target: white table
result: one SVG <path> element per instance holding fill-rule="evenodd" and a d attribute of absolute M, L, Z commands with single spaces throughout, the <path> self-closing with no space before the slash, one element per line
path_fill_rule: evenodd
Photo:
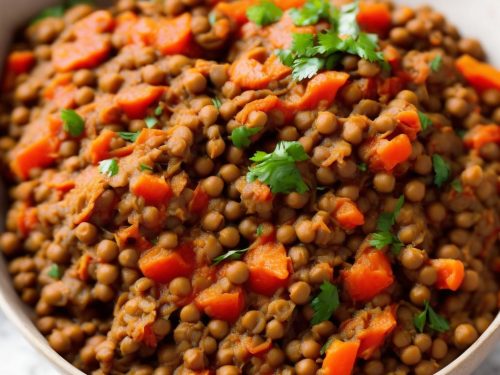
<path fill-rule="evenodd" d="M 6 319 L 2 313 L 0 313 L 0 375 L 59 375 L 45 359 L 36 352 Z M 476 373 L 475 375 L 496 375 L 500 374 L 500 343 L 496 350 Z"/>

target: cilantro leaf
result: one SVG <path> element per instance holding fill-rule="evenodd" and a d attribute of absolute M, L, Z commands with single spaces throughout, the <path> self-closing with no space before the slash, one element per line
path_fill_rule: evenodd
<path fill-rule="evenodd" d="M 392 228 L 395 223 L 400 211 L 404 204 L 404 197 L 403 195 L 398 198 L 393 212 L 383 212 L 379 217 L 377 223 L 377 232 L 372 235 L 369 242 L 371 246 L 375 247 L 377 249 L 381 249 L 385 247 L 390 245 L 393 253 L 397 255 L 401 250 L 404 245 L 397 236 L 392 233 Z"/>
<path fill-rule="evenodd" d="M 428 326 L 433 330 L 439 332 L 445 332 L 449 330 L 450 328 L 448 321 L 444 318 L 435 312 L 433 308 L 430 306 L 428 302 L 426 302 L 426 307 L 428 307 L 428 316 L 429 322 Z"/>
<path fill-rule="evenodd" d="M 461 181 L 458 179 L 456 179 L 452 181 L 451 185 L 454 190 L 459 193 L 462 193 L 463 191 L 463 187 Z"/>
<path fill-rule="evenodd" d="M 416 315 L 413 320 L 413 323 L 418 332 L 422 333 L 424 329 L 426 323 L 427 317 L 427 306 L 423 311 Z"/>
<path fill-rule="evenodd" d="M 314 40 L 315 36 L 311 34 L 299 33 L 293 33 L 292 36 L 292 42 L 291 49 L 295 52 L 297 56 L 304 57 L 309 57 L 313 56 L 315 52 L 314 45 Z"/>
<path fill-rule="evenodd" d="M 48 276 L 54 279 L 60 279 L 61 277 L 61 271 L 58 265 L 56 264 L 52 264 L 47 274 L 48 274 Z"/>
<path fill-rule="evenodd" d="M 439 155 L 435 153 L 432 157 L 433 167 L 435 175 L 434 180 L 434 182 L 437 187 L 441 187 L 445 181 L 446 182 L 449 179 L 450 175 L 450 168 L 446 161 Z"/>
<path fill-rule="evenodd" d="M 392 227 L 396 222 L 396 220 L 399 215 L 400 211 L 404 204 L 404 197 L 402 194 L 398 199 L 396 203 L 395 208 L 393 212 L 384 212 L 379 216 L 377 224 L 377 230 L 382 231 L 390 231 Z"/>
<path fill-rule="evenodd" d="M 222 105 L 222 103 L 219 97 L 215 96 L 216 97 L 212 98 L 212 102 L 214 106 L 217 110 L 220 110 L 220 108 Z"/>
<path fill-rule="evenodd" d="M 83 119 L 76 111 L 69 109 L 63 109 L 61 112 L 61 118 L 63 122 L 63 127 L 64 131 L 74 137 L 78 137 L 84 132 L 85 128 L 85 123 Z"/>
<path fill-rule="evenodd" d="M 320 355 L 324 355 L 334 340 L 334 338 L 332 337 L 330 337 L 321 348 L 320 353 Z"/>
<path fill-rule="evenodd" d="M 262 224 L 259 224 L 256 230 L 256 236 L 259 237 L 263 234 L 263 231 L 264 229 Z"/>
<path fill-rule="evenodd" d="M 366 172 L 368 168 L 366 163 L 362 162 L 357 165 L 358 170 L 363 171 L 361 172 Z"/>
<path fill-rule="evenodd" d="M 278 144 L 273 152 L 269 154 L 259 151 L 250 159 L 256 163 L 250 170 L 247 175 L 247 181 L 252 182 L 258 179 L 261 182 L 271 187 L 272 193 L 286 193 L 295 192 L 304 193 L 310 189 L 305 183 L 295 163 L 301 161 L 307 160 L 309 158 L 302 145 L 298 142 L 289 142 L 283 141 Z"/>
<path fill-rule="evenodd" d="M 162 106 L 160 105 L 158 105 L 158 106 L 155 110 L 154 112 L 155 116 L 160 116 L 162 115 L 164 110 Z"/>
<path fill-rule="evenodd" d="M 289 67 L 292 67 L 294 60 L 294 55 L 291 50 L 287 49 L 286 50 L 280 49 L 282 50 L 276 50 L 275 53 L 283 64 Z"/>
<path fill-rule="evenodd" d="M 437 72 L 441 69 L 442 63 L 442 56 L 440 55 L 436 55 L 436 57 L 431 61 L 429 65 L 431 69 L 433 72 Z"/>
<path fill-rule="evenodd" d="M 229 260 L 239 260 L 249 249 L 250 248 L 246 248 L 244 249 L 236 250 L 232 250 L 215 258 L 212 260 L 214 265 L 217 265 L 224 261 Z"/>
<path fill-rule="evenodd" d="M 377 232 L 372 235 L 372 237 L 369 242 L 371 246 L 375 247 L 377 249 L 381 249 L 393 243 L 394 236 L 392 233 L 388 232 Z"/>
<path fill-rule="evenodd" d="M 261 26 L 271 24 L 278 21 L 281 17 L 283 15 L 283 11 L 276 5 L 273 2 L 266 0 L 260 2 L 260 4 L 253 6 L 248 9 L 246 13 L 248 19 L 256 24 Z"/>
<path fill-rule="evenodd" d="M 155 117 L 149 116 L 151 117 L 146 117 L 144 121 L 145 121 L 146 125 L 148 128 L 152 128 L 156 126 L 158 123 L 159 122 L 157 118 Z"/>
<path fill-rule="evenodd" d="M 359 12 L 359 1 L 355 1 L 355 2 L 345 5 L 340 8 L 340 12 L 337 12 L 336 16 L 337 30 L 338 34 L 343 35 L 349 35 L 355 37 L 359 35 L 360 29 L 358 24 L 356 18 Z"/>
<path fill-rule="evenodd" d="M 309 79 L 315 76 L 323 67 L 325 63 L 325 59 L 318 58 L 299 58 L 294 61 L 293 66 L 292 78 L 297 81 L 300 81 L 305 79 Z"/>
<path fill-rule="evenodd" d="M 113 177 L 114 176 L 118 173 L 119 169 L 119 167 L 117 161 L 113 159 L 107 159 L 100 162 L 99 163 L 99 172 L 109 177 Z"/>
<path fill-rule="evenodd" d="M 297 26 L 305 26 L 317 24 L 319 20 L 324 19 L 329 21 L 330 17 L 330 13 L 331 7 L 328 1 L 324 0 L 308 0 L 306 4 L 300 9 L 295 8 L 290 10 L 289 14 L 292 19 L 293 23 Z"/>
<path fill-rule="evenodd" d="M 127 141 L 134 142 L 135 142 L 139 135 L 139 132 L 118 132 L 118 135 L 123 139 Z"/>
<path fill-rule="evenodd" d="M 150 166 L 143 163 L 141 163 L 140 166 L 140 170 L 143 171 L 153 171 L 153 167 Z"/>
<path fill-rule="evenodd" d="M 46 18 L 62 18 L 64 15 L 66 8 L 62 5 L 58 5 L 60 6 L 55 6 L 46 8 L 44 9 L 36 16 L 31 20 L 30 24 L 34 24 Z"/>
<path fill-rule="evenodd" d="M 427 115 L 420 111 L 418 111 L 418 115 L 421 125 L 422 130 L 424 131 L 428 129 L 429 127 L 433 125 L 432 121 Z"/>
<path fill-rule="evenodd" d="M 330 319 L 334 311 L 338 308 L 340 304 L 338 292 L 337 287 L 328 281 L 324 281 L 320 288 L 320 293 L 312 300 L 311 305 L 314 312 L 311 322 L 312 325 L 315 325 Z"/>
<path fill-rule="evenodd" d="M 241 149 L 248 147 L 251 143 L 251 139 L 249 139 L 263 129 L 259 127 L 255 128 L 249 128 L 245 126 L 241 126 L 241 127 L 234 129 L 231 134 L 231 139 L 233 143 L 236 147 Z"/>

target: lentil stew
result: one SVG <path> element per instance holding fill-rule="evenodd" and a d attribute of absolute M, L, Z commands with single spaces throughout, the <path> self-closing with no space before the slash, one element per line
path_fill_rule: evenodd
<path fill-rule="evenodd" d="M 120 0 L 103 10 L 86 1 L 73 1 L 42 11 L 17 38 L 7 60 L 0 100 L 0 155 L 11 201 L 0 243 L 15 287 L 23 301 L 34 308 L 37 326 L 52 348 L 87 374 L 189 375 L 275 374 L 320 375 L 433 374 L 451 362 L 485 331 L 499 311 L 500 157 L 500 71 L 485 62 L 485 55 L 478 41 L 463 37 L 441 14 L 428 7 L 414 9 L 385 1 L 261 0 L 175 0 L 153 1 Z"/>

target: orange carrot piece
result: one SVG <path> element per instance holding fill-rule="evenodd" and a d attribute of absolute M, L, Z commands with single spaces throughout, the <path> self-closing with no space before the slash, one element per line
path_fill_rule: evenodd
<path fill-rule="evenodd" d="M 185 13 L 173 19 L 166 19 L 160 22 L 157 30 L 155 44 L 158 49 L 165 55 L 187 53 L 189 48 L 192 33 L 191 30 L 191 17 L 190 13 Z"/>
<path fill-rule="evenodd" d="M 35 227 L 38 222 L 37 209 L 36 207 L 29 207 L 27 204 L 23 203 L 19 210 L 19 213 L 17 219 L 17 225 L 18 229 L 22 236 L 27 236 Z"/>
<path fill-rule="evenodd" d="M 51 136 L 45 136 L 19 150 L 13 159 L 10 166 L 11 168 L 18 178 L 23 179 L 27 179 L 32 168 L 43 168 L 49 166 L 56 160 L 60 142 L 58 139 Z"/>
<path fill-rule="evenodd" d="M 230 19 L 234 21 L 239 25 L 243 24 L 248 21 L 246 13 L 249 8 L 259 2 L 259 0 L 240 0 L 227 3 L 229 2 L 221 2 L 216 5 L 215 9 L 227 16 Z"/>
<path fill-rule="evenodd" d="M 108 129 L 105 129 L 100 133 L 98 137 L 91 142 L 88 150 L 89 158 L 92 164 L 96 165 L 101 161 L 105 159 L 109 158 L 109 154 L 110 146 L 111 142 L 116 135 L 116 133 Z"/>
<path fill-rule="evenodd" d="M 163 87 L 154 86 L 145 84 L 129 87 L 118 93 L 117 98 L 117 104 L 127 115 L 131 119 L 136 119 L 143 118 L 146 114 L 148 108 L 157 102 L 164 91 Z"/>
<path fill-rule="evenodd" d="M 368 301 L 394 283 L 394 278 L 390 262 L 386 254 L 379 250 L 369 249 L 359 255 L 352 267 L 343 273 L 344 279 L 344 285 L 350 296 L 355 301 Z"/>
<path fill-rule="evenodd" d="M 195 299 L 195 304 L 211 318 L 225 320 L 223 321 L 233 322 L 237 320 L 243 310 L 245 302 L 243 288 L 237 287 L 228 292 L 224 291 L 223 287 L 218 283 L 210 285 L 210 287 L 202 291 Z"/>
<path fill-rule="evenodd" d="M 267 97 L 253 101 L 245 105 L 241 111 L 236 115 L 236 120 L 241 123 L 246 123 L 249 115 L 254 111 L 259 111 L 268 112 L 277 107 L 280 101 L 278 97 L 274 95 L 269 95 Z"/>
<path fill-rule="evenodd" d="M 136 145 L 144 144 L 149 140 L 156 137 L 161 137 L 166 139 L 167 137 L 167 132 L 163 130 L 159 129 L 155 129 L 143 128 L 139 134 L 135 142 Z"/>
<path fill-rule="evenodd" d="M 488 64 L 479 61 L 468 55 L 464 55 L 456 60 L 456 67 L 470 84 L 480 91 L 491 89 L 495 89 L 500 90 L 500 71 Z"/>
<path fill-rule="evenodd" d="M 392 21 L 390 9 L 386 3 L 371 3 L 361 2 L 359 5 L 359 12 L 357 16 L 357 21 L 360 26 L 362 30 L 371 33 L 375 33 L 382 34 L 388 31 L 391 26 Z"/>
<path fill-rule="evenodd" d="M 453 259 L 435 259 L 431 260 L 431 264 L 437 272 L 437 280 L 435 285 L 439 289 L 447 289 L 455 291 L 460 287 L 463 281 L 464 277 L 464 265 L 461 261 Z"/>
<path fill-rule="evenodd" d="M 168 204 L 169 199 L 172 197 L 172 191 L 169 185 L 163 177 L 144 173 L 131 181 L 131 190 L 133 194 L 143 197 L 146 203 L 145 204 L 159 206 Z"/>
<path fill-rule="evenodd" d="M 188 208 L 191 213 L 200 214 L 204 212 L 207 208 L 210 200 L 210 196 L 205 192 L 200 182 L 196 188 L 193 193 L 193 195 L 188 207 Z"/>
<path fill-rule="evenodd" d="M 294 24 L 292 19 L 287 12 L 283 16 L 278 22 L 271 25 L 262 29 L 262 33 L 270 42 L 275 48 L 280 49 L 286 49 L 291 47 L 292 42 L 293 38 L 293 34 L 297 33 L 300 34 L 316 34 L 317 32 L 315 26 L 305 26 L 301 27 Z"/>
<path fill-rule="evenodd" d="M 326 352 L 326 355 L 323 361 L 322 370 L 324 375 L 349 375 L 352 373 L 356 359 L 356 356 L 360 345 L 358 341 L 343 342 L 337 339 L 331 343 Z"/>
<path fill-rule="evenodd" d="M 283 78 L 290 74 L 291 70 L 290 68 L 282 64 L 278 57 L 275 55 L 271 55 L 263 64 L 256 60 L 251 58 L 245 57 L 236 60 L 231 66 L 229 70 L 229 74 L 232 81 L 242 88 L 247 89 L 264 89 L 272 82 Z"/>
<path fill-rule="evenodd" d="M 381 140 L 379 144 L 376 149 L 376 155 L 378 159 L 381 164 L 381 167 L 387 171 L 392 171 L 397 165 L 406 161 L 410 156 L 412 152 L 412 146 L 409 137 L 405 134 L 401 134 L 390 140 Z"/>
<path fill-rule="evenodd" d="M 87 281 L 89 276 L 88 269 L 89 266 L 91 262 L 92 258 L 89 254 L 84 254 L 79 258 L 78 262 L 78 266 L 77 270 L 78 276 L 81 281 Z"/>
<path fill-rule="evenodd" d="M 52 56 L 52 61 L 56 70 L 63 72 L 81 69 L 90 69 L 95 67 L 105 60 L 111 50 L 111 44 L 108 38 L 102 35 L 87 35 L 89 36 L 82 37 L 73 42 L 57 44 L 53 47 Z"/>
<path fill-rule="evenodd" d="M 249 353 L 253 355 L 254 356 L 260 356 L 268 352 L 272 347 L 272 341 L 271 339 L 267 339 L 267 340 L 257 345 L 256 346 L 251 337 L 247 337 L 244 341 L 245 341 L 245 345 Z"/>
<path fill-rule="evenodd" d="M 251 249 L 247 252 L 244 259 L 250 269 L 249 283 L 250 289 L 255 292 L 263 295 L 270 296 L 275 293 L 278 289 L 286 286 L 290 275 L 289 268 L 290 261 L 287 256 L 285 247 L 281 244 L 277 243 L 267 243 Z"/>
<path fill-rule="evenodd" d="M 174 250 L 155 247 L 145 252 L 141 257 L 139 261 L 139 268 L 145 276 L 150 278 L 159 283 L 168 283 L 176 277 L 190 277 L 196 267 L 194 251 L 190 245 L 184 244 Z"/>
<path fill-rule="evenodd" d="M 17 75 L 29 72 L 35 63 L 36 59 L 34 53 L 31 51 L 24 50 L 26 51 L 15 51 L 11 53 L 8 57 L 7 66 L 7 72 L 16 74 Z"/>
<path fill-rule="evenodd" d="M 116 243 L 117 243 L 120 249 L 133 245 L 136 248 L 142 251 L 150 249 L 153 245 L 147 240 L 146 240 L 140 232 L 138 223 L 135 223 L 130 226 L 119 230 L 114 235 Z"/>
<path fill-rule="evenodd" d="M 289 103 L 291 106 L 297 110 L 309 110 L 320 107 L 322 108 L 326 108 L 332 104 L 338 91 L 347 81 L 350 75 L 344 72 L 330 71 L 328 72 L 320 73 L 310 80 L 307 86 L 305 93 L 298 102 Z"/>
<path fill-rule="evenodd" d="M 353 201 L 347 198 L 337 198 L 335 204 L 336 202 L 336 207 L 334 211 L 334 216 L 336 220 L 343 229 L 349 230 L 364 224 L 365 222 L 364 216 Z"/>
<path fill-rule="evenodd" d="M 74 32 L 77 37 L 85 37 L 91 34 L 98 34 L 107 32 L 111 30 L 115 24 L 111 12 L 104 10 L 97 10 L 84 18 L 75 23 L 73 27 Z"/>
<path fill-rule="evenodd" d="M 464 137 L 464 142 L 467 147 L 472 148 L 478 150 L 482 148 L 485 144 L 492 143 L 500 144 L 500 125 L 494 124 L 489 125 L 478 125 L 474 127 L 467 132 Z"/>
<path fill-rule="evenodd" d="M 392 306 L 388 306 L 380 313 L 371 316 L 367 327 L 359 332 L 356 337 L 360 342 L 360 346 L 358 352 L 358 357 L 367 360 L 371 358 L 374 352 L 382 346 L 385 340 L 395 328 L 397 324 L 395 313 L 395 308 Z"/>
<path fill-rule="evenodd" d="M 274 0 L 273 2 L 279 7 L 283 10 L 287 10 L 291 8 L 299 8 L 303 6 L 306 2 L 306 0 Z"/>
<path fill-rule="evenodd" d="M 400 131 L 408 136 L 411 141 L 414 141 L 421 130 L 421 124 L 419 116 L 417 112 L 413 110 L 405 111 L 400 112 L 396 115 L 397 125 Z"/>

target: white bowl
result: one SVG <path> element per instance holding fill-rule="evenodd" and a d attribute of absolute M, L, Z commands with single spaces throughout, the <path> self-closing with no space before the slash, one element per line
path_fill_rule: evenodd
<path fill-rule="evenodd" d="M 498 25 L 500 21 L 500 0 L 395 0 L 395 2 L 414 6 L 430 4 L 441 12 L 458 27 L 462 35 L 476 38 L 480 40 L 488 54 L 489 62 L 500 68 L 500 49 L 498 49 Z M 0 255 L 0 306 L 6 315 L 32 345 L 41 353 L 59 370 L 64 374 L 73 375 L 85 375 L 52 350 L 45 339 L 36 328 L 31 320 L 34 316 L 32 311 L 23 304 L 14 290 L 11 283 L 4 259 Z M 9 47 L 10 41 L 14 30 L 22 25 L 40 10 L 50 5 L 63 2 L 50 0 L 0 0 L 0 57 L 4 56 Z M 500 313 L 493 322 L 477 341 L 447 367 L 438 372 L 438 375 L 470 375 L 482 362 L 500 340 Z M 0 183 L 0 197 L 5 197 L 5 192 Z M 4 216 L 0 211 L 0 223 L 3 224 Z M 1 211 L 5 211 L 7 207 L 1 207 Z"/>

